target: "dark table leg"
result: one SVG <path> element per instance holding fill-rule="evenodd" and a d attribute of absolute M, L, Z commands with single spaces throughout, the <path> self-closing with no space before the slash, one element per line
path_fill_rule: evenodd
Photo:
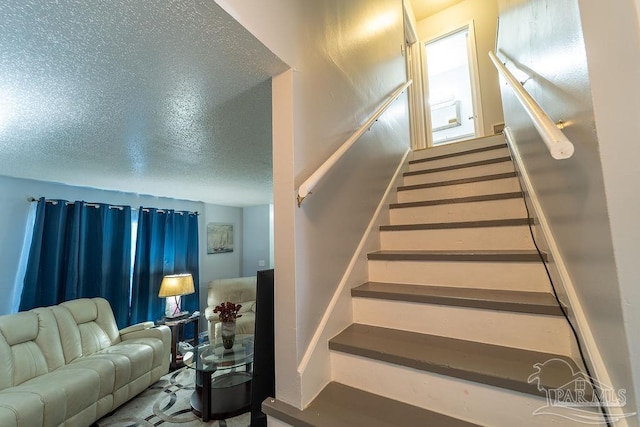
<path fill-rule="evenodd" d="M 171 326 L 171 357 L 172 355 L 170 368 L 173 370 L 177 367 L 177 331 L 177 326 Z"/>
<path fill-rule="evenodd" d="M 202 390 L 202 412 L 201 414 L 203 422 L 208 422 L 210 418 L 211 412 L 211 393 L 212 373 L 203 373 Z"/>

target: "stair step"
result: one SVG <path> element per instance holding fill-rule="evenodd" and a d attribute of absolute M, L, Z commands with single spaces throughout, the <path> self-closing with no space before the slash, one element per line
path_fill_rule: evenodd
<path fill-rule="evenodd" d="M 401 203 L 464 197 L 478 196 L 491 194 L 516 192 L 521 191 L 520 185 L 515 173 L 504 173 L 498 174 L 445 181 L 397 187 L 397 202 Z"/>
<path fill-rule="evenodd" d="M 409 171 L 428 169 L 438 169 L 474 162 L 478 162 L 490 160 L 498 158 L 511 156 L 506 144 L 501 144 L 490 147 L 458 153 L 413 160 L 409 161 Z"/>
<path fill-rule="evenodd" d="M 538 304 L 534 302 L 516 300 L 517 297 L 489 293 L 496 290 L 478 289 L 463 289 L 464 296 L 454 293 L 460 288 L 445 287 L 441 293 L 430 292 L 426 294 L 419 291 L 408 295 L 388 292 L 380 293 L 368 293 L 369 297 L 353 296 L 352 301 L 354 323 L 472 341 L 542 352 L 546 352 L 573 357 L 579 354 L 571 339 L 572 332 L 564 316 L 556 314 L 560 311 L 557 306 Z M 528 292 L 535 295 L 545 295 L 553 299 L 548 292 Z M 419 299 L 426 302 L 405 301 L 407 299 Z M 430 285 L 412 285 L 418 287 L 432 288 Z M 536 313 L 555 310 L 555 314 Z M 504 295 L 515 291 L 501 290 Z M 477 295 L 472 292 L 477 291 L 483 294 Z M 383 297 L 398 298 L 387 299 Z"/>
<path fill-rule="evenodd" d="M 416 169 L 411 170 L 408 172 L 403 173 L 403 177 L 432 174 L 442 172 L 470 168 L 495 164 L 511 162 L 511 158 L 507 156 L 487 159 L 455 164 L 447 166 Z M 413 163 L 409 162 L 410 164 L 417 165 L 423 165 L 420 163 Z"/>
<path fill-rule="evenodd" d="M 542 292 L 525 292 L 521 291 L 452 287 L 425 285 L 417 285 L 398 283 L 367 282 L 351 290 L 352 297 L 371 298 L 389 300 L 476 308 L 523 313 L 542 314 L 558 316 L 562 316 L 562 312 L 553 294 Z"/>
<path fill-rule="evenodd" d="M 403 185 L 412 185 L 425 184 L 430 182 L 449 181 L 454 179 L 471 178 L 479 176 L 492 175 L 503 173 L 515 172 L 512 160 L 506 157 L 501 158 L 484 161 L 479 164 L 465 164 L 452 167 L 418 170 L 411 172 L 406 172 L 403 176 Z"/>
<path fill-rule="evenodd" d="M 476 177 L 465 178 L 434 182 L 415 185 L 401 186 L 397 188 L 398 192 L 430 188 L 458 185 L 499 180 L 509 178 L 515 178 L 517 175 L 515 171 L 506 173 L 487 175 Z"/>
<path fill-rule="evenodd" d="M 330 382 L 305 410 L 300 410 L 292 406 L 274 399 L 268 399 L 263 402 L 262 407 L 265 414 L 283 421 L 292 426 L 319 427 L 349 427 L 358 426 L 377 427 L 400 426 L 420 426 L 457 427 L 476 426 L 474 424 L 421 408 L 344 385 L 337 382 Z"/>
<path fill-rule="evenodd" d="M 396 282 L 420 285 L 424 284 L 455 287 L 528 291 L 545 292 L 549 291 L 549 281 L 544 265 L 540 262 L 533 262 L 533 255 L 524 261 L 516 261 L 507 257 L 502 257 L 510 261 L 492 261 L 490 256 L 486 262 L 472 256 L 462 257 L 455 253 L 448 257 L 441 254 L 432 254 L 428 251 L 383 251 L 377 254 L 369 254 L 368 269 L 368 281 L 392 283 Z M 471 261 L 464 261 L 465 257 Z"/>
<path fill-rule="evenodd" d="M 502 135 L 493 135 L 491 136 L 478 138 L 471 140 L 461 141 L 454 143 L 444 144 L 423 149 L 415 150 L 411 155 L 411 160 L 415 160 L 455 153 L 460 153 L 479 148 L 498 145 L 501 144 L 506 144 L 506 138 Z"/>
<path fill-rule="evenodd" d="M 475 196 L 452 198 L 415 202 L 395 203 L 390 204 L 390 209 L 401 209 L 408 208 L 432 206 L 448 204 L 455 204 L 488 201 L 512 199 L 518 199 L 522 198 L 522 192 L 511 192 L 507 193 L 501 193 Z"/>
<path fill-rule="evenodd" d="M 392 251 L 380 250 L 368 254 L 368 260 L 401 261 L 445 261 L 468 262 L 541 262 L 541 256 L 537 251 L 533 250 L 512 251 L 488 250 L 464 251 Z M 548 261 L 546 253 L 542 253 L 542 257 L 545 262 Z"/>
<path fill-rule="evenodd" d="M 449 229 L 464 228 L 502 227 L 513 226 L 528 226 L 532 221 L 528 218 L 511 218 L 509 219 L 486 220 L 472 221 L 449 222 L 437 223 L 405 224 L 403 225 L 384 225 L 379 227 L 380 231 L 398 231 L 421 230 Z"/>
<path fill-rule="evenodd" d="M 485 152 L 490 151 L 501 150 L 507 147 L 506 143 L 499 143 L 492 145 L 471 149 L 464 151 L 462 151 L 444 154 L 418 159 L 416 159 L 409 161 L 409 164 L 413 164 L 429 162 L 442 159 L 462 156 L 477 153 Z"/>
<path fill-rule="evenodd" d="M 536 395 L 521 393 L 502 388 L 426 371 L 423 371 L 333 350 L 330 354 L 333 380 L 345 384 L 412 405 L 473 422 L 483 426 L 502 427 L 538 427 L 542 425 L 552 425 L 556 427 L 574 427 L 585 424 L 563 416 L 543 415 L 549 404 L 548 399 Z M 580 408 L 585 418 L 600 419 L 598 408 Z M 536 367 L 531 367 L 531 373 L 536 372 Z M 606 425 L 603 421 L 600 426 Z"/>
<path fill-rule="evenodd" d="M 527 218 L 527 213 L 521 193 L 514 192 L 461 198 L 435 200 L 407 203 L 395 203 L 390 205 L 389 217 L 391 225 L 406 225 L 420 223 L 481 221 L 517 218 Z"/>
<path fill-rule="evenodd" d="M 538 396 L 546 396 L 544 390 L 557 389 L 575 380 L 573 373 L 581 371 L 571 358 L 565 356 L 458 339 L 358 324 L 353 324 L 330 340 L 328 349 L 392 364 L 452 377 Z M 539 384 L 528 382 L 529 377 L 534 373 L 536 364 L 542 364 L 551 360 L 557 360 L 561 362 L 546 364 L 544 374 L 539 377 Z"/>
<path fill-rule="evenodd" d="M 426 224 L 415 224 L 384 226 L 380 230 L 380 247 L 384 250 L 498 250 L 506 250 L 519 251 L 536 249 L 531 236 L 531 232 L 525 219 L 516 221 L 504 220 Z M 513 226 L 510 222 L 517 223 Z"/>

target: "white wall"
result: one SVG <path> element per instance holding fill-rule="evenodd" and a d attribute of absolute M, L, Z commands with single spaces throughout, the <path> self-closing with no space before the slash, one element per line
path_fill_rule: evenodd
<path fill-rule="evenodd" d="M 56 183 L 22 179 L 0 176 L 0 253 L 0 271 L 4 272 L 0 278 L 0 291 L 4 295 L 13 295 L 16 275 L 24 238 L 27 217 L 30 207 L 29 197 L 87 201 L 131 206 L 135 208 L 141 206 L 199 212 L 200 277 L 201 297 L 206 298 L 206 285 L 209 280 L 220 277 L 233 277 L 239 275 L 242 250 L 242 209 L 203 204 L 199 202 L 156 197 L 152 196 L 71 186 Z M 231 222 L 235 225 L 239 238 L 237 247 L 233 254 L 206 255 L 206 222 Z M 10 313 L 12 297 L 0 299 L 0 314 Z M 201 304 L 201 312 L 205 306 Z M 19 299 L 19 294 L 13 296 Z"/>
<path fill-rule="evenodd" d="M 200 276 L 200 306 L 203 314 L 206 306 L 207 290 L 207 286 L 210 281 L 215 279 L 239 277 L 241 274 L 241 270 L 243 246 L 243 229 L 242 208 L 205 204 L 204 211 L 199 224 L 201 237 Z M 207 246 L 206 230 L 209 223 L 217 223 L 232 224 L 234 229 L 234 252 L 226 253 L 207 254 Z M 201 325 L 201 331 L 207 328 Z"/>
<path fill-rule="evenodd" d="M 500 24 L 499 42 L 500 54 L 508 56 L 507 68 L 524 70 L 531 78 L 524 86 L 555 121 L 562 119 L 567 125 L 563 131 L 575 145 L 575 155 L 569 160 L 557 161 L 552 159 L 530 121 L 509 90 L 502 89 L 506 123 L 513 131 L 518 148 L 569 274 L 597 347 L 587 350 L 599 353 L 614 388 L 627 390 L 627 412 L 636 410 L 632 366 L 637 379 L 637 363 L 630 363 L 630 351 L 636 361 L 640 348 L 633 334 L 639 325 L 637 312 L 640 296 L 637 291 L 637 241 L 638 196 L 634 186 L 638 181 L 637 163 L 638 105 L 638 70 L 638 27 L 631 2 L 610 3 L 572 0 L 499 0 Z M 584 21 L 584 39 L 581 21 L 581 11 Z"/>
<path fill-rule="evenodd" d="M 474 21 L 478 62 L 478 70 L 482 103 L 484 129 L 486 135 L 492 135 L 494 124 L 503 122 L 502 105 L 497 71 L 488 57 L 488 52 L 495 49 L 495 41 L 497 28 L 498 14 L 497 2 L 493 0 L 465 0 L 443 11 L 422 20 L 417 23 L 418 36 L 421 41 L 425 42 L 462 27 Z"/>
<path fill-rule="evenodd" d="M 272 265 L 271 256 L 271 246 L 272 248 L 270 217 L 270 205 L 255 206 L 243 208 L 243 246 L 242 269 L 242 276 L 254 276 L 258 270 L 263 270 L 268 269 Z"/>
<path fill-rule="evenodd" d="M 346 155 L 336 168 L 305 201 L 301 208 L 296 207 L 295 194 L 298 186 L 344 142 L 386 97 L 405 81 L 406 72 L 401 50 L 404 38 L 402 1 L 398 0 L 329 0 L 306 2 L 279 0 L 260 2 L 245 0 L 218 0 L 219 4 L 285 62 L 293 67 L 293 71 L 274 79 L 274 189 L 276 288 L 276 393 L 278 398 L 299 407 L 303 406 L 301 395 L 301 375 L 297 368 L 386 187 L 409 144 L 406 96 L 401 98 Z"/>
<path fill-rule="evenodd" d="M 640 216 L 640 200 L 636 183 L 640 183 L 640 167 L 638 169 L 640 124 L 638 117 L 640 110 L 640 35 L 639 19 L 640 3 L 627 0 L 615 2 L 615 7 L 610 3 L 578 0 L 586 48 L 588 69 L 599 141 L 598 145 L 606 195 L 624 326 L 631 364 L 636 400 L 640 394 L 640 343 L 636 332 L 640 326 L 640 288 L 638 284 L 638 266 L 640 234 L 638 223 Z"/>

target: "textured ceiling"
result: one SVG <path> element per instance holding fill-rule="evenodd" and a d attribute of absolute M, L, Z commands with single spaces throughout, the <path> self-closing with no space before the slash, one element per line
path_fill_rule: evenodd
<path fill-rule="evenodd" d="M 3 0 L 0 4 L 0 174 L 4 175 L 237 206 L 269 203 L 272 199 L 271 97 L 270 77 L 286 69 L 284 64 L 211 0 L 176 1 L 134 0 L 87 1 L 81 0 Z"/>
<path fill-rule="evenodd" d="M 442 11 L 465 0 L 410 0 L 411 6 L 414 12 L 417 22 Z"/>

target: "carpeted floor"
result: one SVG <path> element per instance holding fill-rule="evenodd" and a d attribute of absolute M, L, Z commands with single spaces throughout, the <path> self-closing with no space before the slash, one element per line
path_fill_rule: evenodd
<path fill-rule="evenodd" d="M 225 420 L 212 421 L 204 423 L 191 411 L 190 398 L 194 390 L 195 370 L 183 368 L 164 376 L 156 383 L 135 398 L 119 408 L 110 416 L 105 417 L 95 422 L 94 427 L 138 427 L 159 426 L 166 427 L 170 426 L 193 427 L 204 426 L 227 427 L 248 427 L 250 423 L 250 414 L 246 413 L 236 417 Z"/>

